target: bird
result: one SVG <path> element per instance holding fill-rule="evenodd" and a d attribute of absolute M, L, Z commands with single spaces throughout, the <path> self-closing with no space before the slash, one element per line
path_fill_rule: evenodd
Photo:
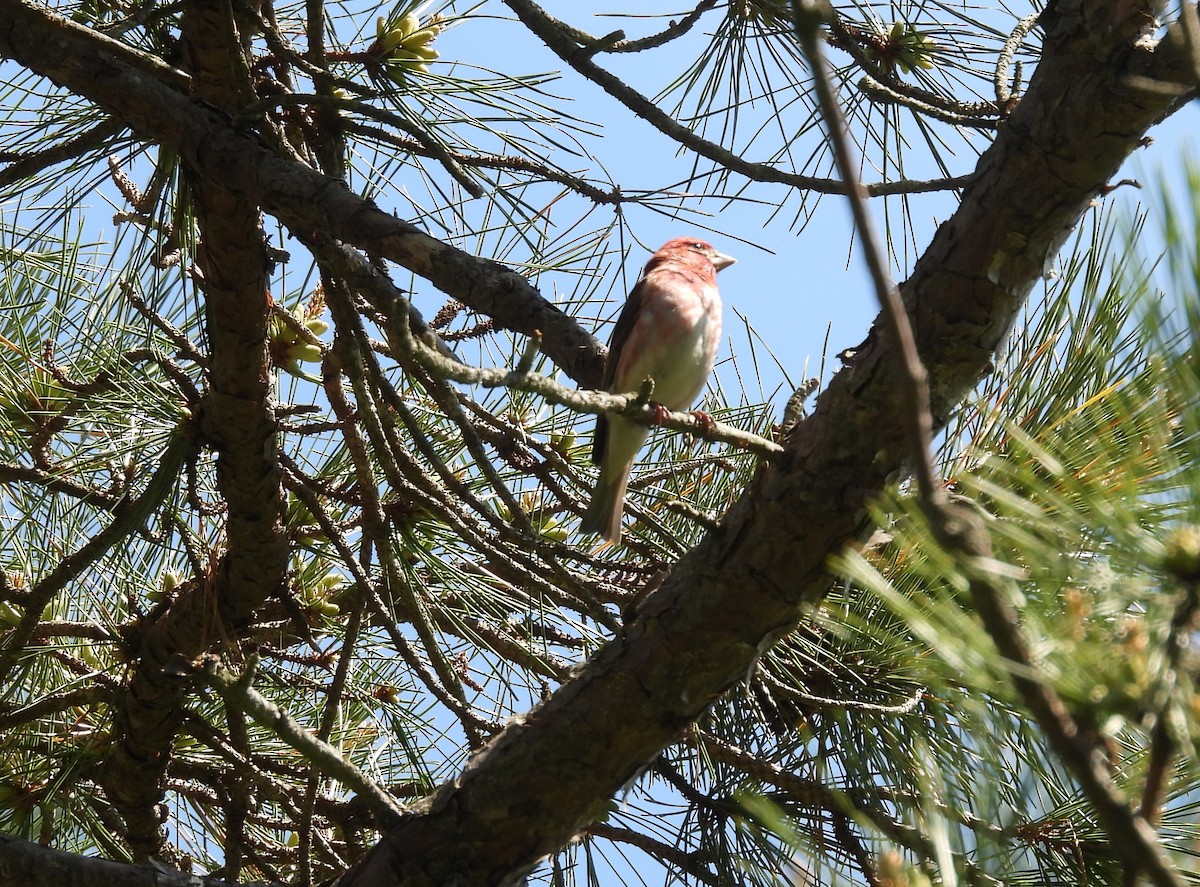
<path fill-rule="evenodd" d="M 653 380 L 652 398 L 655 403 L 674 412 L 690 407 L 705 385 L 713 367 L 721 336 L 722 306 L 715 274 L 737 261 L 696 237 L 678 237 L 667 242 L 649 259 L 629 296 L 612 331 L 602 388 L 611 393 L 632 393 L 638 391 L 647 377 Z M 596 533 L 613 543 L 620 542 L 625 493 L 633 462 L 649 434 L 648 426 L 620 417 L 600 415 L 597 419 L 591 460 L 600 467 L 599 476 L 579 530 L 583 533 Z"/>

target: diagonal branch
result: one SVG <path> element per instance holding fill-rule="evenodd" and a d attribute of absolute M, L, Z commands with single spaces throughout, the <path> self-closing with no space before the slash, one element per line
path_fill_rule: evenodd
<path fill-rule="evenodd" d="M 889 337 L 875 331 L 857 357 L 820 396 L 815 412 L 790 433 L 782 459 L 763 470 L 717 531 L 682 559 L 662 587 L 644 602 L 624 631 L 551 698 L 498 736 L 434 797 L 429 814 L 404 821 L 364 861 L 340 880 L 339 887 L 377 884 L 503 883 L 564 842 L 586 823 L 604 815 L 606 799 L 647 765 L 656 753 L 745 674 L 761 652 L 795 625 L 804 607 L 821 599 L 829 585 L 825 559 L 865 532 L 867 502 L 904 470 L 909 446 L 896 429 L 905 425 Z M 1172 98 L 1128 88 L 1128 75 L 1156 71 L 1163 80 L 1179 80 L 1179 53 L 1139 40 L 1152 18 L 1150 6 L 1116 8 L 1064 0 L 1044 24 L 1049 35 L 1046 54 L 1023 100 L 983 157 L 955 215 L 943 224 L 902 292 L 921 356 L 930 374 L 932 415 L 936 430 L 984 372 L 1044 268 L 1094 197 L 1151 125 L 1172 108 Z"/>
<path fill-rule="evenodd" d="M 827 589 L 826 558 L 863 533 L 866 503 L 904 469 L 907 448 L 893 431 L 903 423 L 887 338 L 875 333 L 821 396 L 813 414 L 789 433 L 783 458 L 763 470 L 717 531 L 684 558 L 664 584 L 637 609 L 624 631 L 536 710 L 509 725 L 433 798 L 427 813 L 405 819 L 341 884 L 488 884 L 509 882 L 607 811 L 609 796 L 640 772 L 680 731 L 745 674 L 763 650 L 794 626 L 804 605 L 820 599 Z M 1179 82 L 1182 56 L 1140 39 L 1152 16 L 1149 7 L 1062 0 L 1046 15 L 1047 51 L 1027 93 L 982 159 L 955 215 L 943 225 L 902 291 L 929 379 L 936 428 L 981 376 L 1047 261 L 1148 127 L 1175 107 L 1176 96 L 1132 90 L 1130 76 Z M 45 14 L 11 0 L 0 33 L 0 51 L 108 106 L 145 136 L 177 147 L 194 168 L 268 208 L 291 226 L 316 229 L 398 261 L 448 291 L 513 312 L 513 305 L 536 306 L 527 283 L 507 268 L 465 256 L 276 154 L 251 136 L 230 131 L 221 115 L 102 55 L 47 28 Z M 541 330 L 574 368 L 565 336 L 536 321 L 522 331 Z"/>
<path fill-rule="evenodd" d="M 296 232 L 321 231 L 376 256 L 389 259 L 428 281 L 445 293 L 493 319 L 505 329 L 524 334 L 542 333 L 545 353 L 574 380 L 588 387 L 600 387 L 604 347 L 572 318 L 544 298 L 523 276 L 499 263 L 468 254 L 383 211 L 334 180 L 277 153 L 255 134 L 232 127 L 230 117 L 122 60 L 122 56 L 107 49 L 111 41 L 24 0 L 8 0 L 0 30 L 0 53 L 103 107 L 146 138 L 174 148 L 199 180 L 218 182 L 251 203 L 256 203 Z"/>
<path fill-rule="evenodd" d="M 845 194 L 845 186 L 841 181 L 792 173 L 769 164 L 747 161 L 737 153 L 704 138 L 663 111 L 649 99 L 591 60 L 596 51 L 575 42 L 573 29 L 549 15 L 532 0 L 504 0 L 521 21 L 560 58 L 582 76 L 595 83 L 639 117 L 654 126 L 665 135 L 723 168 L 740 173 L 752 181 L 781 183 L 820 193 Z M 961 188 L 967 181 L 966 177 L 918 182 L 886 182 L 867 186 L 868 194 L 875 196 Z"/>

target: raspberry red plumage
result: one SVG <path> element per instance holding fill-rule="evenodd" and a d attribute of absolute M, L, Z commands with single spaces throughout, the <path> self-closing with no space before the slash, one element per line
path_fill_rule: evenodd
<path fill-rule="evenodd" d="M 614 393 L 635 393 L 647 376 L 654 381 L 652 400 L 675 412 L 690 407 L 703 388 L 713 367 L 720 340 L 722 307 L 715 274 L 735 261 L 694 236 L 672 239 L 651 257 L 623 308 L 613 332 L 604 378 L 604 389 Z M 597 422 L 593 459 L 601 468 L 592 500 L 581 524 L 581 532 L 595 532 L 614 542 L 620 540 L 624 497 L 632 463 L 648 435 L 649 428 L 622 418 L 601 416 Z"/>

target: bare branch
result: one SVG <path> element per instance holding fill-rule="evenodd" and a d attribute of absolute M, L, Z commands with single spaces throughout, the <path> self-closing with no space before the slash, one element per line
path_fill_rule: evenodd
<path fill-rule="evenodd" d="M 565 62 L 580 74 L 598 85 L 637 115 L 677 142 L 726 169 L 739 173 L 754 181 L 779 183 L 822 193 L 836 194 L 845 193 L 845 186 L 839 181 L 786 172 L 768 164 L 746 161 L 738 154 L 700 136 L 661 110 L 651 101 L 591 60 L 592 53 L 581 47 L 570 37 L 570 28 L 551 16 L 531 0 L 504 0 L 522 22 Z M 869 196 L 961 188 L 967 181 L 967 176 L 928 182 L 894 182 L 867 185 Z"/>
<path fill-rule="evenodd" d="M 208 685 L 224 697 L 228 705 L 244 711 L 260 725 L 267 727 L 321 770 L 365 798 L 380 823 L 386 826 L 394 824 L 408 811 L 389 794 L 325 741 L 309 732 L 285 711 L 272 703 L 251 687 L 256 663 L 252 659 L 241 676 L 235 675 L 222 666 L 219 657 L 208 655 L 198 663 L 200 671 Z"/>

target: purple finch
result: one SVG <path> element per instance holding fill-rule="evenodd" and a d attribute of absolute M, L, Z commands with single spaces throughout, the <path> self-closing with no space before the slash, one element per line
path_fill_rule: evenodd
<path fill-rule="evenodd" d="M 673 412 L 689 407 L 702 390 L 713 367 L 720 340 L 723 309 L 716 283 L 716 272 L 736 262 L 707 243 L 690 236 L 669 241 L 649 259 L 627 301 L 613 331 L 604 377 L 603 389 L 613 393 L 632 393 L 638 391 L 647 377 L 653 380 L 652 400 Z M 598 416 L 592 458 L 601 468 L 592 499 L 579 529 L 585 533 L 597 533 L 612 542 L 619 542 L 625 493 L 633 461 L 650 433 L 647 426 L 616 416 Z"/>

